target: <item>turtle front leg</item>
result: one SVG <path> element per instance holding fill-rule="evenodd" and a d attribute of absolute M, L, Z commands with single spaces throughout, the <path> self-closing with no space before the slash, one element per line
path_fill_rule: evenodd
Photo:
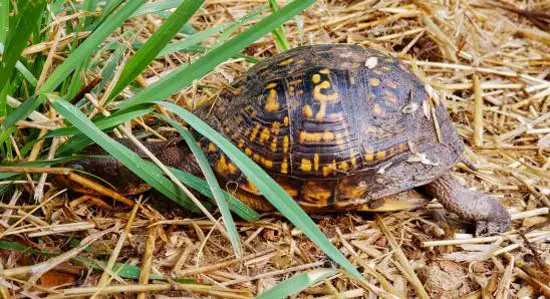
<path fill-rule="evenodd" d="M 471 221 L 475 221 L 476 227 L 476 235 L 486 235 L 499 233 L 507 231 L 510 225 L 511 217 L 505 208 L 495 199 L 487 195 L 470 190 L 465 187 L 450 173 L 446 173 L 436 180 L 422 187 L 427 195 L 437 198 L 446 209 L 457 214 L 460 218 Z"/>

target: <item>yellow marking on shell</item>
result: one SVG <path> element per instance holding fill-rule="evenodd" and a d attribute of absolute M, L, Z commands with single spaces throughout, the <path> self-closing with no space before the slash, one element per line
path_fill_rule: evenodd
<path fill-rule="evenodd" d="M 252 154 L 252 150 L 251 149 L 247 147 L 245 150 L 245 153 L 247 156 L 251 156 Z"/>
<path fill-rule="evenodd" d="M 321 78 L 322 77 L 318 74 L 314 74 L 313 76 L 312 74 L 312 78 L 313 84 L 314 82 L 316 84 L 320 82 Z"/>
<path fill-rule="evenodd" d="M 228 162 L 225 156 L 226 155 L 221 155 L 216 164 L 216 171 L 221 174 L 235 174 L 238 172 L 238 168 L 232 163 Z"/>
<path fill-rule="evenodd" d="M 311 160 L 303 158 L 302 158 L 300 166 L 300 169 L 305 172 L 307 172 L 311 171 L 312 167 L 312 165 Z"/>
<path fill-rule="evenodd" d="M 372 149 L 368 149 L 367 151 L 366 149 L 366 152 L 364 156 L 364 161 L 367 162 L 374 161 L 374 151 Z"/>
<path fill-rule="evenodd" d="M 336 170 L 337 167 L 336 162 L 335 160 L 332 160 L 332 162 L 333 163 L 324 165 L 322 169 L 323 175 L 325 177 L 331 174 L 332 172 L 332 171 Z"/>
<path fill-rule="evenodd" d="M 295 61 L 294 58 L 290 58 L 288 59 L 287 59 L 283 61 L 282 61 L 277 65 L 280 66 L 285 66 L 290 64 L 294 62 Z"/>
<path fill-rule="evenodd" d="M 319 154 L 315 153 L 314 156 L 314 170 L 317 171 L 319 170 L 319 161 L 320 159 Z"/>
<path fill-rule="evenodd" d="M 289 146 L 289 136 L 284 136 L 283 139 L 283 152 L 286 153 L 288 152 Z"/>
<path fill-rule="evenodd" d="M 263 161 L 263 165 L 267 168 L 272 168 L 273 166 L 273 161 L 268 159 L 266 159 Z"/>
<path fill-rule="evenodd" d="M 329 74 L 330 72 L 331 71 L 327 68 L 320 70 L 319 73 L 324 74 Z"/>
<path fill-rule="evenodd" d="M 272 152 L 276 152 L 277 150 L 277 139 L 278 138 L 274 137 L 273 136 L 272 141 L 270 144 L 270 148 Z"/>
<path fill-rule="evenodd" d="M 270 135 L 270 132 L 268 128 L 264 128 L 261 133 L 260 136 L 259 140 L 260 144 L 264 144 L 265 141 L 267 141 Z"/>
<path fill-rule="evenodd" d="M 385 57 L 384 62 L 390 63 L 394 63 L 394 59 L 392 58 L 386 58 Z"/>
<path fill-rule="evenodd" d="M 255 162 L 259 162 L 260 161 L 260 157 L 259 154 L 253 154 L 253 159 Z"/>
<path fill-rule="evenodd" d="M 289 125 L 289 117 L 287 116 L 285 116 L 283 122 L 285 127 L 288 127 Z"/>
<path fill-rule="evenodd" d="M 331 83 L 328 81 L 323 81 L 315 86 L 313 92 L 313 98 L 320 103 L 319 111 L 316 115 L 316 120 L 321 120 L 325 117 L 326 111 L 327 102 L 334 101 L 338 99 L 338 92 L 335 91 L 330 94 L 325 94 L 321 93 L 322 88 L 323 89 L 327 89 L 331 87 Z"/>
<path fill-rule="evenodd" d="M 327 206 L 329 200 L 332 195 L 331 190 L 325 186 L 325 184 L 319 181 L 306 181 L 303 188 L 303 200 L 302 204 L 308 205 L 310 202 L 314 206 L 319 207 L 323 207 Z"/>
<path fill-rule="evenodd" d="M 272 127 L 271 129 L 273 130 L 271 130 L 273 134 L 278 135 L 280 130 L 281 125 L 279 121 L 275 121 L 272 123 Z"/>
<path fill-rule="evenodd" d="M 369 85 L 372 87 L 376 87 L 380 85 L 380 80 L 376 78 L 373 78 L 369 79 Z"/>
<path fill-rule="evenodd" d="M 326 142 L 330 142 L 334 140 L 334 133 L 330 131 L 326 130 L 326 132 L 325 130 L 322 136 L 322 140 Z"/>
<path fill-rule="evenodd" d="M 349 167 L 348 163 L 345 161 L 344 161 L 340 163 L 339 168 L 344 171 L 347 171 Z"/>
<path fill-rule="evenodd" d="M 299 136 L 299 141 L 300 143 L 309 142 L 319 142 L 322 140 L 323 134 L 315 132 L 316 133 L 313 133 L 305 131 L 300 131 Z"/>
<path fill-rule="evenodd" d="M 379 116 L 381 116 L 383 113 L 381 106 L 379 104 L 375 104 L 373 108 L 374 115 L 375 114 Z"/>
<path fill-rule="evenodd" d="M 250 140 L 251 142 L 254 141 L 258 133 L 260 128 L 260 124 L 256 124 L 252 131 L 251 135 L 250 136 Z"/>
<path fill-rule="evenodd" d="M 336 136 L 336 144 L 341 146 L 342 145 L 344 144 L 344 139 L 342 134 L 341 133 L 337 133 Z"/>
<path fill-rule="evenodd" d="M 247 179 L 248 183 L 248 189 L 254 193 L 258 193 L 258 189 L 251 181 Z"/>
<path fill-rule="evenodd" d="M 302 83 L 304 81 L 301 79 L 295 79 L 297 80 L 293 80 L 287 83 L 290 85 L 297 85 Z"/>
<path fill-rule="evenodd" d="M 378 160 L 382 160 L 386 158 L 386 151 L 378 151 L 376 154 L 376 155 L 375 159 Z"/>
<path fill-rule="evenodd" d="M 281 165 L 281 173 L 286 174 L 288 173 L 288 162 L 286 158 L 285 158 Z"/>
<path fill-rule="evenodd" d="M 408 150 L 408 145 L 405 143 L 401 143 L 403 144 L 399 144 L 398 147 L 399 152 L 403 152 L 407 150 Z"/>
<path fill-rule="evenodd" d="M 313 112 L 311 107 L 309 105 L 305 105 L 302 110 L 303 114 L 306 118 L 311 118 L 313 116 Z"/>
<path fill-rule="evenodd" d="M 238 145 L 238 147 L 242 149 L 244 147 L 245 141 L 244 139 L 240 139 Z"/>
<path fill-rule="evenodd" d="M 277 86 L 277 83 L 271 82 L 273 83 L 269 83 L 265 88 L 266 90 L 274 88 Z"/>
<path fill-rule="evenodd" d="M 290 186 L 285 185 L 281 185 L 281 186 L 289 195 L 290 196 L 294 198 L 298 196 L 298 190 Z"/>
<path fill-rule="evenodd" d="M 216 152 L 217 150 L 217 148 L 215 144 L 210 142 L 208 145 L 208 152 Z"/>
<path fill-rule="evenodd" d="M 266 110 L 264 111 L 271 112 L 276 111 L 278 110 L 280 106 L 278 100 L 278 95 L 276 90 L 275 89 L 271 89 L 269 92 L 264 109 Z"/>

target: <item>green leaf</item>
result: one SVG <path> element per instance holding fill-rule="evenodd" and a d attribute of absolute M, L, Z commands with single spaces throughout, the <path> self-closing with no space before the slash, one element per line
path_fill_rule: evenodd
<path fill-rule="evenodd" d="M 282 298 L 286 298 L 291 295 L 296 294 L 305 289 L 320 282 L 325 279 L 336 274 L 339 271 L 332 269 L 319 269 L 303 273 L 299 273 L 290 278 L 283 281 L 272 288 L 264 292 L 260 295 L 255 298 L 258 299 L 265 299 Z"/>
<path fill-rule="evenodd" d="M 277 43 L 278 47 L 281 52 L 285 51 L 289 49 L 289 44 L 285 34 L 284 25 L 281 25 L 274 29 L 273 29 L 272 33 Z M 269 4 L 272 11 L 275 12 L 279 9 L 276 0 L 269 0 Z"/>
<path fill-rule="evenodd" d="M 361 281 L 366 282 L 363 276 L 358 271 L 345 257 L 326 237 L 312 220 L 288 194 L 285 190 L 280 187 L 267 173 L 234 145 L 192 113 L 177 105 L 169 102 L 160 101 L 156 103 L 165 107 L 170 111 L 185 121 L 200 134 L 206 137 L 225 153 L 228 158 L 239 167 L 239 168 L 247 177 L 260 191 L 265 198 L 291 222 L 315 243 L 319 246 L 321 250 L 355 277 Z"/>
<path fill-rule="evenodd" d="M 9 11 L 10 1 L 8 0 L 0 0 L 0 43 L 4 44 L 6 42 L 9 30 Z"/>
<path fill-rule="evenodd" d="M 41 87 L 39 92 L 43 94 L 52 92 L 76 69 L 80 67 L 83 62 L 87 62 L 93 51 L 109 36 L 134 12 L 147 0 L 134 0 L 127 2 L 117 11 L 108 16 L 102 24 L 94 30 L 90 36 L 76 49 L 71 53 L 67 59 L 59 66 L 55 70 L 48 78 Z"/>
<path fill-rule="evenodd" d="M 242 246 L 240 242 L 240 237 L 238 233 L 232 216 L 229 207 L 222 190 L 213 171 L 207 158 L 200 147 L 198 145 L 195 139 L 188 130 L 175 121 L 167 117 L 160 115 L 156 115 L 167 122 L 175 128 L 183 138 L 191 150 L 201 169 L 212 192 L 223 219 L 225 225 L 236 256 L 241 258 L 242 254 Z"/>
<path fill-rule="evenodd" d="M 18 20 L 20 21 L 12 25 L 17 25 L 16 27 L 12 26 L 9 31 L 5 45 L 4 53 L 0 59 L 0 86 L 4 86 L 13 74 L 13 70 L 23 50 L 27 45 L 28 37 L 35 28 L 38 22 L 41 18 L 46 4 L 46 0 L 28 1 L 18 14 Z"/>
<path fill-rule="evenodd" d="M 151 13 L 155 13 L 166 10 L 175 8 L 181 5 L 184 0 L 160 0 L 162 1 L 157 1 L 145 4 L 132 15 L 132 17 L 140 16 Z"/>
<path fill-rule="evenodd" d="M 142 109 L 123 113 L 114 115 L 108 118 L 101 119 L 95 122 L 95 126 L 100 129 L 103 130 L 109 129 L 114 127 L 125 122 L 130 121 L 135 118 L 151 113 L 154 110 L 150 108 L 148 109 Z M 64 128 L 60 128 L 49 132 L 45 137 L 64 136 L 70 135 L 81 134 L 78 128 L 72 127 L 66 127 Z"/>
<path fill-rule="evenodd" d="M 187 0 L 176 9 L 176 10 L 147 41 L 143 47 L 137 51 L 135 55 L 131 57 L 125 66 L 118 81 L 112 91 L 109 97 L 111 98 L 115 96 L 127 86 L 146 67 L 179 31 L 180 28 L 188 21 L 204 2 L 204 0 Z"/>
<path fill-rule="evenodd" d="M 39 98 L 35 96 L 30 98 L 25 101 L 18 107 L 6 117 L 1 127 L 5 130 L 15 125 L 17 121 L 25 119 L 29 115 L 42 103 L 36 98 Z"/>
<path fill-rule="evenodd" d="M 63 116 L 83 133 L 104 149 L 110 155 L 119 161 L 153 188 L 160 192 L 172 200 L 184 207 L 194 212 L 200 213 L 200 211 L 191 200 L 186 197 L 170 180 L 166 178 L 161 170 L 155 165 L 148 164 L 138 155 L 107 135 L 98 128 L 80 111 L 65 100 L 61 98 L 53 101 L 53 105 L 57 112 Z"/>
<path fill-rule="evenodd" d="M 208 73 L 218 65 L 237 53 L 253 42 L 294 16 L 313 4 L 316 0 L 295 0 L 282 8 L 278 11 L 268 16 L 224 44 L 218 47 L 213 49 L 190 65 L 186 65 L 178 68 L 143 91 L 135 95 L 134 97 L 123 102 L 120 109 L 125 109 L 140 103 L 163 99 L 189 86 L 193 81 L 202 77 Z"/>
<path fill-rule="evenodd" d="M 189 36 L 182 40 L 177 41 L 169 44 L 163 49 L 158 53 L 157 58 L 171 54 L 180 51 L 184 51 L 190 47 L 195 45 L 217 33 L 223 30 L 229 26 L 228 24 L 220 24 L 202 31 L 201 31 Z"/>
<path fill-rule="evenodd" d="M 49 251 L 44 250 L 40 251 L 26 246 L 19 243 L 6 241 L 0 241 L 0 249 L 4 250 L 20 252 L 29 254 L 40 255 L 48 257 L 55 257 L 60 254 Z M 122 278 L 131 279 L 139 279 L 140 275 L 141 268 L 137 266 L 119 263 L 115 263 L 113 266 L 112 271 Z M 105 262 L 95 260 L 77 256 L 72 259 L 82 264 L 98 270 L 104 270 Z M 163 280 L 167 279 L 164 276 L 152 273 L 149 280 Z"/>

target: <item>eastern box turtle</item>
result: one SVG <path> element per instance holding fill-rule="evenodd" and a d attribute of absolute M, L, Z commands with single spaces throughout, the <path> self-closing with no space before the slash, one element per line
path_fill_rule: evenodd
<path fill-rule="evenodd" d="M 435 197 L 449 210 L 470 221 L 476 221 L 476 234 L 496 233 L 507 230 L 510 224 L 510 216 L 504 207 L 492 197 L 466 189 L 449 173 L 455 164 L 466 160 L 463 152 L 464 146 L 443 106 L 403 62 L 374 50 L 354 45 L 336 44 L 298 47 L 267 59 L 251 68 L 244 77 L 233 85 L 234 89 L 225 91 L 213 105 L 198 112 L 202 119 L 223 134 L 270 174 L 307 211 L 372 210 L 372 202 L 415 188 L 430 197 Z M 264 210 L 272 208 L 234 164 L 212 144 L 205 143 L 204 149 L 217 175 L 228 186 L 235 184 L 236 196 L 256 209 Z M 198 172 L 190 152 L 183 142 L 157 145 L 155 151 L 166 164 Z M 100 162 L 86 161 L 84 168 L 119 186 L 128 181 L 140 181 L 115 160 Z"/>

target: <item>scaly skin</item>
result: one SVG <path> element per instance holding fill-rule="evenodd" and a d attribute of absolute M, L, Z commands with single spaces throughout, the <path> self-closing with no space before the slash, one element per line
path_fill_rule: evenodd
<path fill-rule="evenodd" d="M 509 213 L 506 210 L 497 200 L 487 195 L 470 190 L 466 188 L 450 173 L 446 173 L 431 183 L 421 187 L 429 196 L 437 198 L 446 209 L 456 214 L 463 219 L 476 222 L 476 235 L 486 235 L 504 232 L 509 228 L 511 220 Z"/>

